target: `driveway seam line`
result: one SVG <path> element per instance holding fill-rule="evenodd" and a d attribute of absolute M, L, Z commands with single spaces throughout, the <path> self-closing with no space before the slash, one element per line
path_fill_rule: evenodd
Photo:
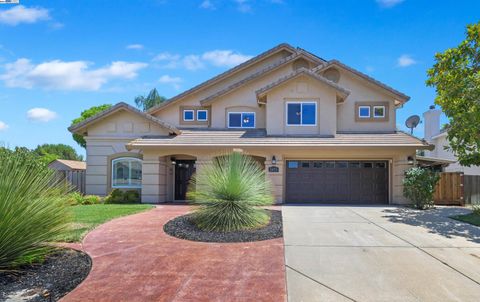
<path fill-rule="evenodd" d="M 297 273 L 322 286 L 327 288 L 332 291 L 344 297 L 349 300 L 356 302 L 358 301 L 354 299 L 334 289 L 329 286 L 324 284 L 313 278 L 297 270 L 286 264 L 285 266 L 290 269 Z"/>
<path fill-rule="evenodd" d="M 390 234 L 411 245 L 417 249 L 446 266 L 460 274 L 480 286 L 480 282 L 477 281 L 445 262 L 431 254 L 422 248 L 414 244 L 390 231 L 379 225 L 373 221 L 363 216 L 355 211 L 351 209 L 349 209 L 350 211 L 359 216 L 365 219 L 366 219 L 376 226 L 380 228 Z"/>

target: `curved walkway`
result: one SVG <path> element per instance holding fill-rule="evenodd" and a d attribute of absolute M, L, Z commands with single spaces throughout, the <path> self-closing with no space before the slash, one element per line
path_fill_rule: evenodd
<path fill-rule="evenodd" d="M 174 238 L 164 233 L 163 225 L 172 218 L 184 214 L 189 210 L 188 206 L 170 205 L 161 205 L 150 211 L 113 220 L 97 228 L 88 234 L 83 242 L 83 250 L 93 258 L 92 270 L 86 280 L 78 287 L 61 300 L 65 302 L 82 301 L 247 301 L 285 301 L 285 274 L 283 240 L 279 239 L 249 243 L 222 244 L 193 242 Z"/>

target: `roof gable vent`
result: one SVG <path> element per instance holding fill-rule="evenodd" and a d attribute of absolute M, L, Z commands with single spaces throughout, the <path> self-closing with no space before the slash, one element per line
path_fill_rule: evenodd
<path fill-rule="evenodd" d="M 323 76 L 329 80 L 333 82 L 338 83 L 340 79 L 340 72 L 335 68 L 330 68 L 323 72 Z"/>

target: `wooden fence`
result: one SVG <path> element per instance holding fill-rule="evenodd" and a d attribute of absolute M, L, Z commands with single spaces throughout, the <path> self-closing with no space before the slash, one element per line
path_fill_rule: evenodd
<path fill-rule="evenodd" d="M 83 194 L 85 194 L 85 178 L 86 174 L 84 170 L 73 171 L 65 170 L 58 170 L 57 169 L 56 174 L 59 179 L 64 180 L 68 182 L 73 186 L 75 190 Z"/>
<path fill-rule="evenodd" d="M 463 173 L 455 172 L 441 172 L 440 175 L 440 179 L 437 185 L 436 190 L 434 194 L 434 201 L 436 205 L 464 205 L 464 177 Z"/>

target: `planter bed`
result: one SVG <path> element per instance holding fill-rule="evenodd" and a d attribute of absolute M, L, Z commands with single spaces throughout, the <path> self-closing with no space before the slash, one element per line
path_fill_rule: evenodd
<path fill-rule="evenodd" d="M 43 263 L 21 268 L 16 274 L 8 274 L 0 271 L 0 301 L 8 300 L 19 301 L 57 301 L 72 290 L 86 278 L 91 268 L 91 260 L 89 256 L 84 253 L 78 251 L 67 249 L 62 249 L 47 257 Z"/>
<path fill-rule="evenodd" d="M 164 225 L 164 231 L 171 236 L 192 241 L 225 243 L 230 242 L 246 242 L 266 240 L 283 237 L 282 220 L 281 211 L 273 210 L 269 210 L 271 217 L 269 224 L 261 228 L 256 229 L 231 232 L 217 232 L 205 231 L 197 227 L 192 220 L 192 214 L 189 214 L 177 217 L 171 220 Z"/>

